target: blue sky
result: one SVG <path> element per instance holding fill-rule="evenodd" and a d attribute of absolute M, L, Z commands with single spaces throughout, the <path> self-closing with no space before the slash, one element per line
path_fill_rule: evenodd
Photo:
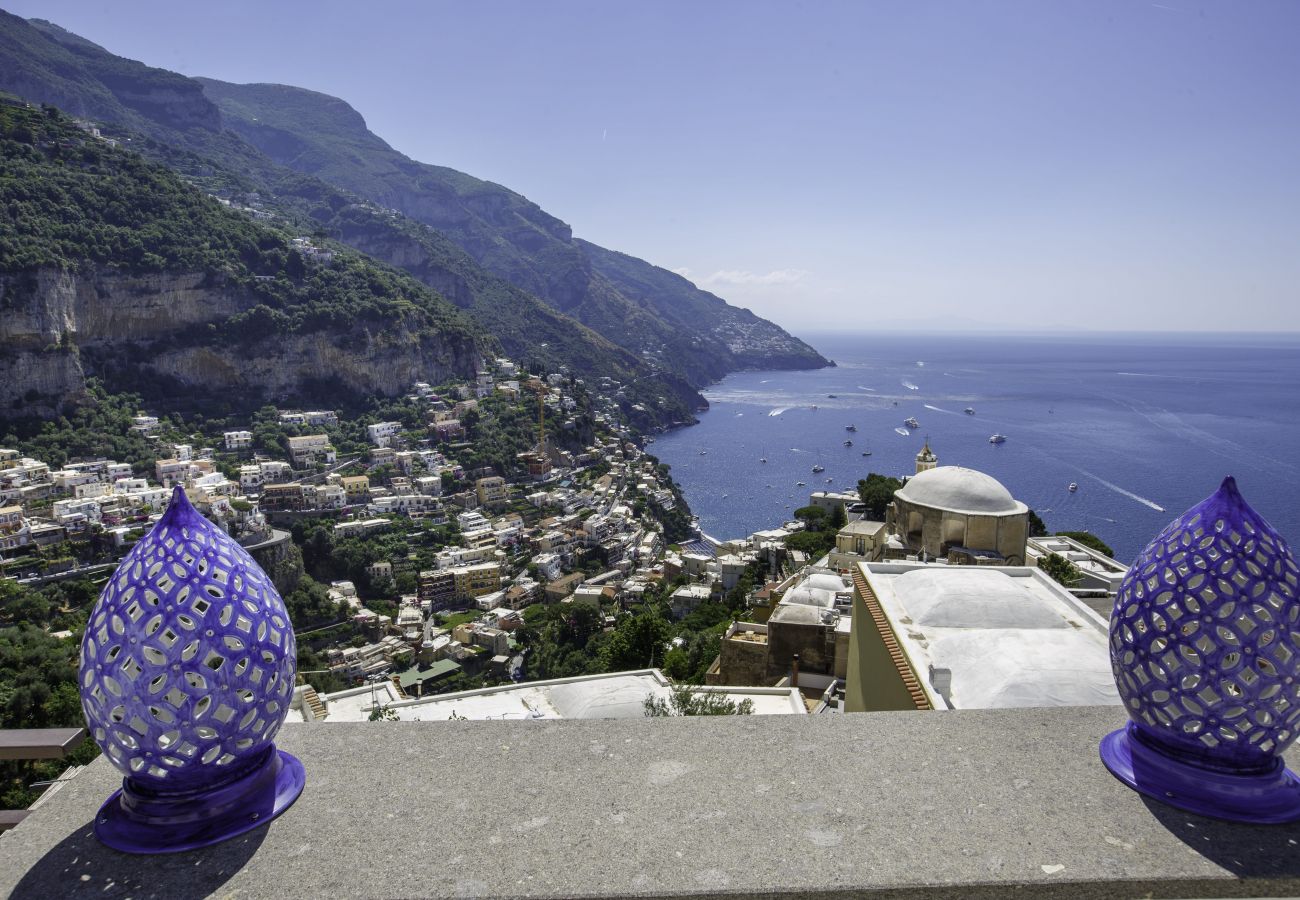
<path fill-rule="evenodd" d="M 1157 2 L 835 3 L 381 2 L 1 2 L 11 13 L 49 19 L 120 54 L 191 75 L 295 84 L 343 97 L 363 114 L 372 130 L 408 155 L 506 184 L 572 224 L 576 235 L 685 273 L 700 285 L 797 331 L 840 327 L 1038 329 L 1042 328 L 1300 331 L 1300 3 Z"/>

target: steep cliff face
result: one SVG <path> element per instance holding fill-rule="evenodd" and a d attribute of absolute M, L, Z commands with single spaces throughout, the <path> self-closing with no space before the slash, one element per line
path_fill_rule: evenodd
<path fill-rule="evenodd" d="M 361 396 L 398 394 L 420 379 L 435 382 L 476 372 L 480 352 L 473 337 L 463 332 L 430 333 L 398 318 L 381 326 L 367 322 L 345 333 L 320 331 L 233 342 L 210 340 L 209 330 L 258 302 L 237 284 L 208 273 L 167 273 L 136 275 L 88 267 L 87 273 L 53 269 L 0 275 L 0 415 L 49 415 L 84 396 L 86 377 L 100 376 L 110 383 L 146 389 L 152 377 L 161 391 L 179 387 L 205 394 L 224 393 L 251 402 L 289 398 L 320 385 Z"/>
<path fill-rule="evenodd" d="M 69 341 L 83 346 L 130 340 L 151 340 L 191 326 L 222 320 L 253 305 L 251 298 L 220 277 L 201 273 L 163 273 L 131 274 L 87 266 L 87 273 L 50 268 L 14 273 L 0 273 L 0 338 L 6 345 L 30 348 Z"/>

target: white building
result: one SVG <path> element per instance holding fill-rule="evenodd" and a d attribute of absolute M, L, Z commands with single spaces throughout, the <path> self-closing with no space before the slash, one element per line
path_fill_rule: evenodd
<path fill-rule="evenodd" d="M 381 447 L 389 446 L 393 437 L 400 433 L 402 427 L 399 422 L 390 421 L 366 425 L 367 438 L 371 444 Z"/>
<path fill-rule="evenodd" d="M 98 499 L 67 499 L 54 502 L 52 512 L 55 521 L 70 532 L 84 530 L 87 526 L 100 524 L 102 520 L 101 507 Z"/>
<path fill-rule="evenodd" d="M 438 695 L 417 699 L 402 699 L 388 680 L 322 696 L 328 717 L 318 720 L 307 704 L 294 701 L 290 721 L 349 722 L 368 721 L 373 709 L 379 705 L 403 721 L 445 721 L 453 717 L 480 720 L 583 719 L 640 719 L 645 717 L 645 701 L 648 695 L 665 701 L 671 696 L 672 684 L 657 668 L 535 682 Z M 738 703 L 749 700 L 756 715 L 805 715 L 808 710 L 797 688 L 710 686 L 696 690 L 724 695 L 728 700 Z"/>
<path fill-rule="evenodd" d="M 237 451 L 251 448 L 253 441 L 253 433 L 250 431 L 239 430 L 235 431 L 228 431 L 223 433 L 224 445 L 227 450 Z"/>
<path fill-rule="evenodd" d="M 847 710 L 916 708 L 908 697 L 908 685 L 919 688 L 930 708 L 959 709 L 1119 704 L 1110 664 L 1107 622 L 1036 568 L 951 566 L 898 563 L 862 563 L 857 566 L 851 655 L 847 681 Z"/>
<path fill-rule="evenodd" d="M 539 554 L 533 558 L 532 562 L 537 568 L 539 575 L 544 582 L 553 581 L 560 576 L 562 569 L 560 556 L 556 553 L 549 552 Z"/>
<path fill-rule="evenodd" d="M 674 619 L 681 619 L 702 604 L 710 599 L 712 592 L 708 585 L 698 584 L 689 584 L 678 588 L 670 597 L 670 605 L 671 613 Z"/>

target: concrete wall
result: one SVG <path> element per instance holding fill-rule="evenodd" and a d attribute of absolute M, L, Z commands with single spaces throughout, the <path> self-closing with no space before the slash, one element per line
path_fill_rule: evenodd
<path fill-rule="evenodd" d="M 332 897 L 595 898 L 713 898 L 779 900 L 1064 898 L 1300 896 L 1300 825 L 1241 826 L 1184 813 L 1129 790 L 1098 762 L 1098 741 L 1126 720 L 1119 708 L 1071 708 L 790 716 L 742 716 L 551 722 L 370 722 L 284 726 L 276 741 L 305 764 L 306 790 L 281 817 L 238 838 L 197 852 L 131 857 L 99 845 L 90 827 L 99 806 L 123 779 L 103 755 L 67 781 L 19 826 L 0 838 L 0 895 L 18 898 L 191 897 L 274 897 L 280 900 Z M 431 772 L 456 771 L 456 787 L 444 802 L 429 802 Z M 458 799 L 482 797 L 509 801 L 460 804 Z"/>
<path fill-rule="evenodd" d="M 712 683 L 727 685 L 748 686 L 767 686 L 774 682 L 767 676 L 767 644 L 731 639 L 724 639 L 721 644 L 717 681 Z"/>
<path fill-rule="evenodd" d="M 852 628 L 846 675 L 846 694 L 845 707 L 847 712 L 894 710 L 915 710 L 915 705 L 899 674 L 859 592 L 855 590 L 853 600 Z"/>

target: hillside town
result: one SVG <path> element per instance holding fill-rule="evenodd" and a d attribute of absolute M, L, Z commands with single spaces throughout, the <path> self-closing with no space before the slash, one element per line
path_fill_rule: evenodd
<path fill-rule="evenodd" d="M 620 385 L 604 378 L 592 393 L 568 374 L 528 375 L 511 359 L 488 360 L 474 382 L 411 385 L 406 419 L 352 423 L 366 444 L 361 452 L 339 453 L 341 415 L 331 409 L 277 409 L 255 426 L 223 429 L 208 446 L 170 441 L 168 423 L 142 410 L 128 426 L 157 449 L 150 473 L 114 459 L 72 459 L 57 468 L 12 449 L 0 449 L 0 563 L 7 577 L 32 588 L 79 577 L 101 582 L 161 514 L 175 488 L 255 556 L 288 592 L 315 566 L 311 547 L 324 540 L 337 571 L 340 546 L 353 546 L 349 575 L 321 583 L 330 607 L 347 612 L 342 620 L 295 623 L 305 647 L 294 711 L 306 721 L 460 716 L 561 715 L 564 705 L 537 691 L 595 692 L 581 715 L 639 714 L 647 696 L 670 696 L 674 680 L 701 683 L 733 701 L 784 713 L 889 707 L 900 699 L 922 708 L 1034 703 L 1073 694 L 1079 703 L 1114 703 L 1104 648 L 1105 616 L 1126 567 L 1069 536 L 1031 537 L 1028 509 L 988 475 L 939 463 L 928 443 L 877 521 L 858 492 L 814 491 L 793 520 L 737 540 L 719 541 L 696 528 L 666 468 L 644 452 L 619 415 Z M 1055 650 L 1063 685 L 1038 640 L 1030 653 L 1010 647 L 998 660 L 1013 687 L 978 702 L 961 684 L 974 664 L 964 650 L 941 654 L 907 607 L 883 601 L 925 581 L 924 597 L 981 595 L 1019 623 L 1027 595 L 1054 621 L 1073 624 Z M 546 641 L 584 627 L 608 642 L 647 613 L 647 599 L 671 621 L 633 655 L 602 669 L 593 661 L 602 642 L 574 641 L 567 662 Z M 500 469 L 474 464 L 483 416 L 508 412 L 526 425 L 531 443 Z M 873 638 L 894 647 L 888 660 L 903 693 L 852 678 L 854 630 L 866 611 Z M 1068 589 L 1036 568 L 1049 557 L 1069 561 Z M 533 699 L 502 700 L 525 681 Z M 578 447 L 573 438 L 587 420 L 592 440 Z"/>

